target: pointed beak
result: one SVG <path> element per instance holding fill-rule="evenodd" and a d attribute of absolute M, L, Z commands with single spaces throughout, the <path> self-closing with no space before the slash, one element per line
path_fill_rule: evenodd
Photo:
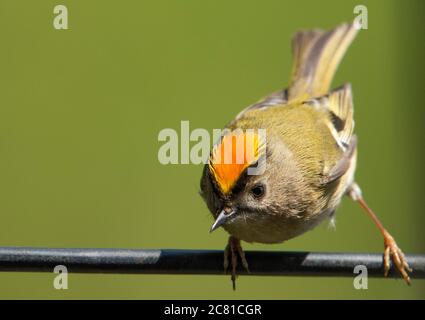
<path fill-rule="evenodd" d="M 236 211 L 232 209 L 228 208 L 224 208 L 220 213 L 211 227 L 210 232 L 212 232 L 224 224 Z"/>

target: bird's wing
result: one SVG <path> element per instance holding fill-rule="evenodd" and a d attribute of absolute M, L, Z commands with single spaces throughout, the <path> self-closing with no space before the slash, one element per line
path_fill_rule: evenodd
<path fill-rule="evenodd" d="M 354 128 L 353 107 L 351 84 L 346 84 L 341 87 L 334 90 L 329 94 L 322 97 L 308 100 L 303 103 L 316 108 L 324 109 L 328 114 L 328 126 L 338 145 L 345 151 L 349 145 L 351 140 Z"/>
<path fill-rule="evenodd" d="M 321 181 L 322 185 L 326 185 L 335 181 L 342 177 L 350 168 L 352 164 L 352 159 L 356 151 L 357 143 L 357 138 L 354 134 L 349 144 L 346 151 L 342 155 L 335 165 L 325 174 Z"/>
<path fill-rule="evenodd" d="M 354 128 L 353 107 L 353 102 L 351 86 L 350 84 L 346 84 L 341 87 L 336 89 L 329 94 L 329 100 L 328 107 L 330 111 L 332 119 L 333 127 L 337 130 L 339 139 L 342 142 L 340 143 L 348 145 L 350 143 Z"/>
<path fill-rule="evenodd" d="M 332 167 L 326 172 L 324 174 L 323 184 L 327 184 L 336 180 L 343 176 L 351 166 L 352 159 L 355 153 L 357 144 L 357 139 L 355 135 L 353 135 L 354 126 L 352 93 L 350 84 L 346 84 L 341 87 L 334 90 L 329 94 L 320 98 L 312 99 L 303 103 L 310 106 L 313 108 L 317 108 L 323 112 L 327 113 L 325 120 L 325 123 L 335 140 L 337 146 L 343 151 L 340 157 Z"/>

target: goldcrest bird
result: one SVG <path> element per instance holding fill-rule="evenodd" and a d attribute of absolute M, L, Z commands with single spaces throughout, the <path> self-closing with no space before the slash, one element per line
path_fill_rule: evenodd
<path fill-rule="evenodd" d="M 393 238 L 366 203 L 354 178 L 357 150 L 357 139 L 353 132 L 354 127 L 352 93 L 351 86 L 347 84 L 329 92 L 331 82 L 341 59 L 357 33 L 357 26 L 353 23 L 340 25 L 328 32 L 318 30 L 302 31 L 295 34 L 292 41 L 293 53 L 293 71 L 288 89 L 275 92 L 243 110 L 226 126 L 228 130 L 213 147 L 201 179 L 201 194 L 215 220 L 210 231 L 223 227 L 230 235 L 224 256 L 224 269 L 228 269 L 230 260 L 233 285 L 235 289 L 236 269 L 239 258 L 247 271 L 249 267 L 239 241 L 263 243 L 280 243 L 300 235 L 327 219 L 332 218 L 343 196 L 347 195 L 360 204 L 376 225 L 384 238 L 384 275 L 389 273 L 391 259 L 406 282 L 410 284 L 409 267 L 404 255 Z M 230 157 L 231 161 L 221 161 L 226 152 L 241 153 L 236 146 L 238 136 L 242 138 L 243 152 L 252 147 L 251 157 L 243 157 L 236 162 L 234 153 Z M 263 174 L 248 174 L 249 168 L 258 165 L 261 158 L 265 158 L 265 167 Z M 247 135 L 248 129 L 264 129 L 266 133 L 265 143 L 256 134 L 249 140 Z M 243 130 L 236 135 L 230 133 L 237 129 Z M 226 149 L 225 144 L 232 146 Z"/>

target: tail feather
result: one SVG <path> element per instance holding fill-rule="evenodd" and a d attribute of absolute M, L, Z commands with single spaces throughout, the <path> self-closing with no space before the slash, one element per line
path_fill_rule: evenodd
<path fill-rule="evenodd" d="M 342 58 L 358 31 L 354 23 L 349 24 L 345 23 L 327 32 L 319 30 L 302 31 L 295 34 L 292 41 L 294 62 L 292 75 L 288 92 L 288 99 L 293 100 L 302 98 L 305 99 L 317 97 L 327 94 L 337 68 Z"/>

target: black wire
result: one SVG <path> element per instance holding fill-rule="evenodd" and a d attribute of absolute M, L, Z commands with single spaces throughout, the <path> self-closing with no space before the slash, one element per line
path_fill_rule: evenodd
<path fill-rule="evenodd" d="M 122 273 L 145 274 L 224 274 L 223 267 L 223 251 L 163 249 L 158 250 L 106 249 L 77 248 L 71 249 L 13 247 L 0 247 L 0 271 L 20 271 L 52 272 L 56 265 L 65 265 L 70 273 Z M 358 265 L 366 266 L 369 277 L 383 277 L 383 271 L 382 254 L 348 253 L 280 252 L 276 251 L 246 251 L 246 258 L 249 264 L 250 275 L 265 275 L 318 276 L 355 277 L 354 268 Z M 425 278 L 425 254 L 418 255 L 405 255 L 413 271 L 411 278 Z M 389 277 L 399 277 L 398 272 L 392 266 Z M 239 268 L 238 274 L 248 274 L 245 270 Z"/>

